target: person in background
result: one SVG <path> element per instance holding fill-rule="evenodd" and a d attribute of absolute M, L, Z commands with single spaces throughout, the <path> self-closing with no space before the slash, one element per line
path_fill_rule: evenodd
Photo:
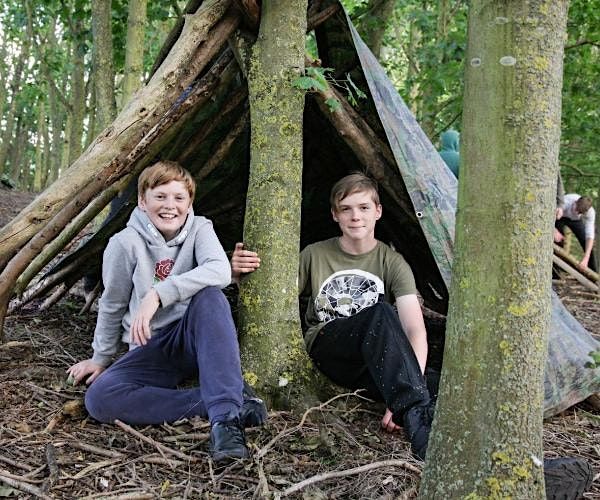
<path fill-rule="evenodd" d="M 441 157 L 457 179 L 459 176 L 460 154 L 460 134 L 455 130 L 451 129 L 441 134 L 441 148 L 439 152 Z"/>
<path fill-rule="evenodd" d="M 592 199 L 587 196 L 581 196 L 575 193 L 571 193 L 564 196 L 564 206 L 561 214 L 557 206 L 557 218 L 555 222 L 555 232 L 554 239 L 556 243 L 562 244 L 564 240 L 564 228 L 568 226 L 579 242 L 584 252 L 583 256 L 579 263 L 580 267 L 597 271 L 595 256 L 593 251 L 595 235 L 595 211 L 592 205 Z"/>

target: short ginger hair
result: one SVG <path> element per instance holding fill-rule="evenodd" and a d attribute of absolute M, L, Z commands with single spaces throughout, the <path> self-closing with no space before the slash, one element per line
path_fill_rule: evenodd
<path fill-rule="evenodd" d="M 165 160 L 161 160 L 144 170 L 139 177 L 138 182 L 138 196 L 143 197 L 148 189 L 153 189 L 161 185 L 166 184 L 172 181 L 178 181 L 184 184 L 190 196 L 190 200 L 194 200 L 196 187 L 196 183 L 189 171 L 184 168 L 178 163 L 174 161 Z"/>
<path fill-rule="evenodd" d="M 354 172 L 337 181 L 331 189 L 330 198 L 330 203 L 332 210 L 337 211 L 339 207 L 339 203 L 348 196 L 357 192 L 370 192 L 373 201 L 376 205 L 380 205 L 380 200 L 378 192 L 378 186 L 376 181 L 361 172 Z"/>

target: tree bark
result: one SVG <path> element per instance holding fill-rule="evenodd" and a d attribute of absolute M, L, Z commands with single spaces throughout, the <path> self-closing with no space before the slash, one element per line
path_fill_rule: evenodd
<path fill-rule="evenodd" d="M 44 155 L 45 149 L 45 140 L 47 140 L 46 124 L 45 119 L 45 103 L 40 98 L 37 103 L 38 107 L 37 132 L 34 178 L 33 189 L 36 193 L 42 190 L 42 182 L 44 175 L 44 171 L 46 164 Z"/>
<path fill-rule="evenodd" d="M 92 54 L 93 59 L 95 106 L 92 111 L 95 115 L 95 120 L 91 135 L 95 137 L 96 133 L 102 130 L 112 122 L 116 115 L 116 108 L 114 88 L 114 77 L 113 52 L 111 22 L 111 0 L 94 0 L 92 4 L 92 22 L 93 44 Z"/>
<path fill-rule="evenodd" d="M 361 36 L 376 58 L 380 59 L 384 36 L 396 4 L 395 0 L 369 0 L 364 14 L 360 18 L 357 28 Z"/>
<path fill-rule="evenodd" d="M 262 14 L 257 42 L 253 46 L 248 78 L 251 124 L 251 149 L 250 172 L 244 227 L 244 240 L 248 248 L 257 251 L 261 257 L 261 267 L 242 283 L 240 293 L 241 354 L 245 378 L 276 407 L 287 406 L 289 394 L 295 402 L 306 394 L 305 382 L 311 375 L 300 329 L 297 284 L 300 229 L 304 92 L 293 86 L 293 81 L 303 73 L 304 67 L 307 0 L 264 0 L 262 4 Z"/>
<path fill-rule="evenodd" d="M 86 109 L 85 98 L 85 47 L 83 41 L 83 21 L 77 17 L 72 20 L 72 46 L 73 67 L 70 80 L 71 91 L 70 98 L 70 122 L 69 139 L 68 162 L 67 166 L 71 166 L 81 154 L 84 128 L 84 121 Z"/>
<path fill-rule="evenodd" d="M 9 156 L 9 149 L 13 139 L 13 135 L 17 110 L 18 95 L 20 91 L 25 65 L 29 55 L 29 51 L 30 43 L 27 37 L 22 46 L 20 54 L 14 56 L 17 60 L 10 87 L 10 105 L 5 118 L 6 123 L 0 146 L 0 170 L 10 174 L 10 169 L 7 160 Z"/>
<path fill-rule="evenodd" d="M 231 0 L 207 0 L 196 14 L 187 17 L 183 34 L 172 49 L 170 56 L 159 69 L 148 84 L 140 90 L 136 98 L 125 107 L 112 124 L 99 135 L 71 167 L 68 178 L 55 182 L 0 231 L 0 269 L 4 268 L 9 259 L 37 233 L 78 193 L 96 176 L 111 164 L 116 175 L 124 175 L 131 166 L 125 161 L 130 152 L 176 101 L 183 91 L 191 84 L 206 65 L 221 49 L 227 38 L 237 26 L 240 19 L 236 16 L 227 16 L 221 20 Z"/>
<path fill-rule="evenodd" d="M 142 85 L 144 48 L 144 39 L 146 22 L 147 0 L 130 0 L 128 7 L 128 20 L 126 42 L 125 63 L 122 92 L 122 107 L 128 103 L 132 96 Z"/>
<path fill-rule="evenodd" d="M 544 498 L 542 435 L 543 379 L 551 312 L 551 237 L 553 229 L 560 130 L 563 45 L 568 1 L 527 0 L 508 2 L 475 0 L 470 3 L 463 120 L 463 164 L 459 188 L 455 252 L 440 392 L 420 492 L 421 498 Z"/>

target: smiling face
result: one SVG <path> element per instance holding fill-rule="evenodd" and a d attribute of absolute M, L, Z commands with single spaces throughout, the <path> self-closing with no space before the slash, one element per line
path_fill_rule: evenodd
<path fill-rule="evenodd" d="M 165 184 L 162 184 L 153 188 L 148 188 L 138 199 L 138 205 L 141 210 L 145 212 L 152 223 L 163 236 L 167 242 L 174 238 L 185 223 L 192 201 L 188 189 L 184 183 L 180 181 L 173 180 Z"/>
<path fill-rule="evenodd" d="M 333 218 L 338 223 L 342 233 L 342 239 L 353 245 L 359 244 L 363 245 L 372 243 L 376 241 L 374 234 L 376 221 L 379 220 L 382 214 L 382 206 L 373 200 L 373 194 L 369 191 L 358 191 L 350 194 L 338 202 L 336 209 L 332 211 Z"/>

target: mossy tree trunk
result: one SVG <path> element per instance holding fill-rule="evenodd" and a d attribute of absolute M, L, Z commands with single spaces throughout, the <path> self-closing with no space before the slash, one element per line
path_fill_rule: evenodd
<path fill-rule="evenodd" d="M 560 130 L 563 46 L 568 2 L 535 0 L 503 2 L 475 0 L 470 3 L 463 120 L 462 162 L 458 201 L 455 254 L 440 394 L 421 486 L 420 498 L 545 498 L 542 461 L 542 426 L 543 374 L 550 320 L 552 238 Z"/>
<path fill-rule="evenodd" d="M 304 66 L 307 0 L 269 0 L 262 3 L 262 14 L 258 38 L 252 49 L 248 79 L 251 120 L 251 149 L 250 174 L 244 228 L 244 240 L 248 248 L 257 251 L 261 257 L 261 267 L 242 283 L 240 294 L 241 345 L 244 374 L 248 382 L 258 388 L 275 406 L 286 405 L 287 399 L 303 393 L 303 371 L 308 372 L 309 363 L 304 351 L 299 321 L 297 280 L 300 233 L 302 158 L 302 143 L 304 92 L 293 86 L 293 81 L 303 73 Z"/>
<path fill-rule="evenodd" d="M 94 75 L 95 106 L 91 113 L 95 115 L 94 126 L 89 133 L 94 137 L 114 120 L 116 113 L 116 105 L 114 87 L 114 79 L 113 48 L 111 26 L 111 0 L 93 0 L 92 5 L 92 22 L 93 44 L 92 55 Z"/>

